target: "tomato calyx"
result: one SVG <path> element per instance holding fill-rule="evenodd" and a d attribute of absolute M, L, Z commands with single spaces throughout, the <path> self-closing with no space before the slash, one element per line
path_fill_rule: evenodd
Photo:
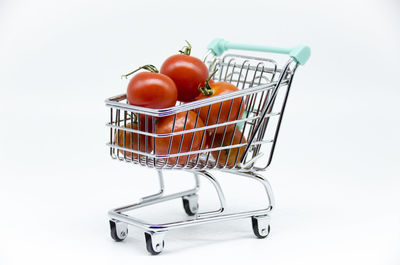
<path fill-rule="evenodd" d="M 211 79 L 219 69 L 215 69 L 213 73 L 209 76 L 205 82 L 204 87 L 199 86 L 199 91 L 206 96 L 212 96 L 214 94 L 214 90 L 212 89 L 210 84 L 209 82 Z"/>
<path fill-rule="evenodd" d="M 121 76 L 121 78 L 123 78 L 127 79 L 128 76 L 142 69 L 155 73 L 159 73 L 158 69 L 153 65 L 149 64 L 147 65 L 145 65 L 138 68 L 127 74 Z"/>
<path fill-rule="evenodd" d="M 187 44 L 187 46 L 185 46 L 180 50 L 179 51 L 180 54 L 182 54 L 190 56 L 191 51 L 192 47 L 190 43 L 186 40 L 185 41 Z"/>
<path fill-rule="evenodd" d="M 133 124 L 138 124 L 138 118 L 136 114 L 132 113 L 131 115 L 132 115 Z M 130 118 L 128 113 L 128 115 L 129 120 Z"/>

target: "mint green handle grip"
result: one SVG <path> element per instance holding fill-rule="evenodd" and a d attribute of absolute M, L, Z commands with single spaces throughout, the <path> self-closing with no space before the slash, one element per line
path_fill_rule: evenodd
<path fill-rule="evenodd" d="M 311 54 L 311 51 L 309 47 L 304 45 L 299 45 L 292 48 L 285 48 L 266 46 L 231 43 L 223 39 L 217 38 L 212 41 L 207 47 L 214 55 L 219 56 L 223 54 L 223 52 L 229 49 L 244 50 L 266 52 L 283 54 L 287 54 L 295 60 L 298 64 L 304 65 L 308 60 Z"/>

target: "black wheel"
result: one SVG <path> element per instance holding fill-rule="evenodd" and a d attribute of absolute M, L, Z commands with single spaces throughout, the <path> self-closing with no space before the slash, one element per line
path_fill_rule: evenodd
<path fill-rule="evenodd" d="M 256 217 L 252 217 L 252 225 L 253 231 L 256 237 L 261 239 L 265 238 L 269 235 L 270 231 L 270 226 L 271 225 L 267 224 L 266 227 L 260 227 L 260 225 L 259 221 Z"/>
<path fill-rule="evenodd" d="M 192 216 L 194 216 L 198 211 L 199 206 L 198 202 L 198 198 L 197 195 L 190 195 L 192 196 L 188 196 L 182 197 L 183 207 L 187 215 Z"/>
<path fill-rule="evenodd" d="M 117 242 L 123 241 L 127 236 L 128 233 L 128 229 L 125 227 L 119 231 L 117 229 L 117 223 L 111 220 L 108 222 L 110 223 L 110 227 L 111 237 Z"/>
<path fill-rule="evenodd" d="M 164 240 L 161 241 L 163 242 L 157 243 L 156 243 L 154 248 L 153 244 L 153 238 L 151 234 L 147 232 L 143 233 L 145 234 L 146 248 L 149 253 L 153 255 L 157 255 L 161 253 L 164 248 L 165 244 Z"/>

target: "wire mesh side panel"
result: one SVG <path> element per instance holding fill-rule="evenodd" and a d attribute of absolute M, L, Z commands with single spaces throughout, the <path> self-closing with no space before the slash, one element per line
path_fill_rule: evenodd
<path fill-rule="evenodd" d="M 256 86 L 265 85 L 277 82 L 282 74 L 283 80 L 278 89 L 276 97 L 272 100 L 273 89 L 266 90 L 260 93 L 252 94 L 245 103 L 246 109 L 244 115 L 247 119 L 251 117 L 256 117 L 256 119 L 247 121 L 239 127 L 245 139 L 249 139 L 252 134 L 256 134 L 254 141 L 245 158 L 243 163 L 248 168 L 255 166 L 260 170 L 264 170 L 268 167 L 272 160 L 276 142 L 292 79 L 294 75 L 297 65 L 295 62 L 290 61 L 280 69 L 277 62 L 271 59 L 262 58 L 243 55 L 232 54 L 228 54 L 221 58 L 206 58 L 205 61 L 208 62 L 210 72 L 219 69 L 216 76 L 219 81 L 226 81 L 234 84 L 240 89 L 244 89 Z M 269 101 L 272 101 L 263 120 L 260 120 L 260 116 L 267 106 Z M 255 131 L 256 127 L 255 125 L 260 122 L 262 123 L 257 132 Z M 288 66 L 287 70 L 285 71 L 286 66 Z M 236 164 L 240 161 L 236 160 Z"/>
<path fill-rule="evenodd" d="M 177 113 L 166 117 L 160 118 L 128 111 L 117 107 L 110 108 L 110 136 L 109 143 L 111 156 L 121 161 L 131 162 L 149 167 L 162 168 L 209 168 L 234 167 L 240 159 L 247 142 L 239 127 L 248 122 L 250 131 L 256 117 L 245 117 L 244 112 L 246 108 L 245 103 L 251 101 L 252 93 L 243 97 L 232 99 Z"/>
<path fill-rule="evenodd" d="M 267 132 L 276 132 L 279 126 L 276 122 L 274 128 L 270 125 L 274 119 L 280 121 L 282 104 L 278 107 L 276 113 L 274 107 L 280 104 L 272 104 L 264 120 L 260 121 L 260 115 L 269 101 L 274 86 L 266 86 L 276 81 L 282 71 L 273 60 L 228 54 L 222 58 L 218 58 L 209 62 L 210 70 L 219 69 L 213 79 L 217 81 L 225 81 L 243 90 L 255 87 L 265 87 L 265 89 L 255 90 L 234 98 L 217 100 L 207 105 L 182 111 L 178 111 L 182 105 L 178 105 L 176 113 L 165 117 L 152 116 L 142 112 L 128 111 L 122 106 L 116 106 L 110 107 L 110 121 L 108 125 L 110 132 L 109 146 L 111 156 L 116 159 L 158 169 L 165 169 L 182 168 L 189 169 L 234 168 L 238 165 L 246 147 L 247 141 L 252 134 L 257 133 L 256 137 L 244 160 L 244 164 L 252 163 L 265 153 L 260 152 L 261 147 L 268 145 L 273 147 L 276 134 Z M 126 97 L 119 97 L 118 102 L 127 104 Z M 255 132 L 255 127 L 258 122 L 262 122 L 259 132 Z M 281 87 L 287 86 L 290 78 L 290 73 Z"/>
<path fill-rule="evenodd" d="M 152 134 L 156 119 L 147 115 L 127 111 L 120 108 L 110 108 L 110 122 L 107 124 L 110 129 L 110 138 L 108 144 L 110 147 L 110 154 L 112 158 L 124 161 L 138 163 L 145 165 L 155 161 L 149 154 L 153 153 L 154 140 Z"/>

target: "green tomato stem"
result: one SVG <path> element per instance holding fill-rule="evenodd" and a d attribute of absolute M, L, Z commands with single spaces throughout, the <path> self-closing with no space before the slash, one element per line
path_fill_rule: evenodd
<path fill-rule="evenodd" d="M 209 83 L 209 82 L 211 79 L 216 73 L 219 69 L 215 69 L 213 73 L 209 76 L 205 82 L 205 83 L 204 87 L 201 87 L 200 85 L 199 89 L 201 93 L 207 96 L 210 96 L 214 94 L 214 92 Z"/>
<path fill-rule="evenodd" d="M 133 122 L 134 124 L 138 124 L 138 119 L 136 114 L 132 113 L 133 117 Z"/>
<path fill-rule="evenodd" d="M 142 66 L 127 74 L 121 76 L 121 78 L 123 78 L 127 79 L 128 76 L 140 70 L 141 69 L 142 69 L 155 73 L 159 73 L 158 69 L 153 65 L 149 64 L 147 65 Z"/>
<path fill-rule="evenodd" d="M 184 54 L 190 56 L 191 51 L 192 47 L 190 43 L 186 40 L 185 41 L 187 44 L 187 46 L 184 46 L 180 51 L 179 49 L 179 53 Z"/>

